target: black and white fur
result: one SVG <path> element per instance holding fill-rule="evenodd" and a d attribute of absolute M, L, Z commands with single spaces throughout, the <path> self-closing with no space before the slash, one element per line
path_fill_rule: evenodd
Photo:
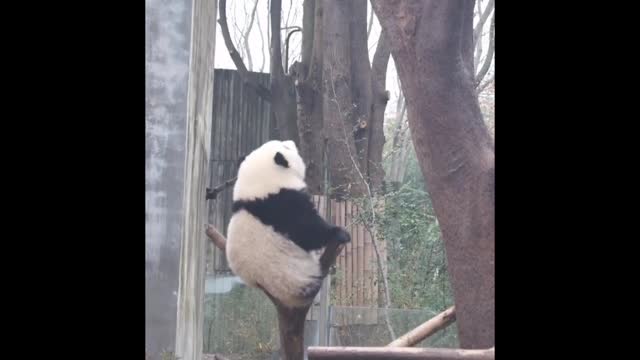
<path fill-rule="evenodd" d="M 350 235 L 343 229 L 329 224 L 318 214 L 306 189 L 305 176 L 306 167 L 293 141 L 269 141 L 248 155 L 241 163 L 233 192 L 233 213 L 227 231 L 226 253 L 231 270 L 250 286 L 259 286 L 285 305 L 291 307 L 300 307 L 310 303 L 320 288 L 323 280 L 319 260 L 320 254 L 330 239 L 346 242 L 350 241 Z"/>

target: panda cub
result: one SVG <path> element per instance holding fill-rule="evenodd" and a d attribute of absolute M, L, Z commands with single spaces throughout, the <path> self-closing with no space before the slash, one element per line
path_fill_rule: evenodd
<path fill-rule="evenodd" d="M 306 167 L 293 141 L 280 141 L 274 140 L 266 143 L 246 156 L 240 165 L 233 191 L 233 212 L 227 231 L 226 254 L 231 270 L 249 286 L 262 288 L 286 306 L 293 308 L 310 304 L 321 287 L 323 276 L 319 262 L 320 254 L 331 238 L 341 243 L 350 242 L 350 235 L 344 229 L 328 224 L 318 213 L 306 189 L 305 176 Z"/>

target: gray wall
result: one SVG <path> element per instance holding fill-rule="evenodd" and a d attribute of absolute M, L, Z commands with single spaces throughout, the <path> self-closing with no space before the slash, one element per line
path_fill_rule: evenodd
<path fill-rule="evenodd" d="M 145 242 L 146 348 L 153 355 L 164 349 L 175 350 L 183 360 L 200 359 L 202 321 L 201 319 L 204 264 L 203 225 L 206 219 L 204 193 L 207 181 L 209 144 L 212 107 L 212 91 L 216 9 L 216 0 L 146 0 L 145 30 L 146 122 Z"/>

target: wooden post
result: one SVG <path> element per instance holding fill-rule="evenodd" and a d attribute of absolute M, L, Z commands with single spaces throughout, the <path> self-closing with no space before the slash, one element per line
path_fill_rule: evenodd
<path fill-rule="evenodd" d="M 203 310 L 206 243 L 201 229 L 206 217 L 205 191 L 209 174 L 209 160 L 213 106 L 213 74 L 217 2 L 213 0 L 146 0 L 145 26 L 147 35 L 145 72 L 146 78 L 145 110 L 146 126 L 145 171 L 146 175 L 145 198 L 145 325 L 146 331 L 145 346 L 153 359 L 163 350 L 168 350 L 184 360 L 200 360 L 202 352 L 204 314 Z"/>

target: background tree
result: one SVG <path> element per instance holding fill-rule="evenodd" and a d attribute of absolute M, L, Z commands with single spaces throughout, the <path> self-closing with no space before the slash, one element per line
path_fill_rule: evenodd
<path fill-rule="evenodd" d="M 408 119 L 416 151 L 444 240 L 451 279 L 454 291 L 460 346 L 464 348 L 486 348 L 494 345 L 495 303 L 494 296 L 495 282 L 494 259 L 495 238 L 494 221 L 495 217 L 494 198 L 495 179 L 494 144 L 482 116 L 476 94 L 476 82 L 473 58 L 473 18 L 475 1 L 463 0 L 404 0 L 394 1 L 372 0 L 373 7 L 389 42 L 407 103 Z"/>
<path fill-rule="evenodd" d="M 305 0 L 303 4 L 302 49 L 299 61 L 294 62 L 288 70 L 284 68 L 282 54 L 282 0 L 271 0 L 270 5 L 270 72 L 271 80 L 269 89 L 256 83 L 252 83 L 242 57 L 231 38 L 226 17 L 226 0 L 219 0 L 220 24 L 225 44 L 237 69 L 246 82 L 265 99 L 270 101 L 275 123 L 275 136 L 281 139 L 293 139 L 299 146 L 308 167 L 307 181 L 311 192 L 315 194 L 323 194 L 325 175 L 323 170 L 328 164 L 328 176 L 331 186 L 331 196 L 339 198 L 362 195 L 364 191 L 364 181 L 377 191 L 384 181 L 384 172 L 381 165 L 384 140 L 384 111 L 389 97 L 385 87 L 386 70 L 390 55 L 387 42 L 381 34 L 373 60 L 369 61 L 367 42 L 368 33 L 366 0 L 339 1 Z M 292 18 L 296 12 L 290 10 L 286 18 Z"/>

